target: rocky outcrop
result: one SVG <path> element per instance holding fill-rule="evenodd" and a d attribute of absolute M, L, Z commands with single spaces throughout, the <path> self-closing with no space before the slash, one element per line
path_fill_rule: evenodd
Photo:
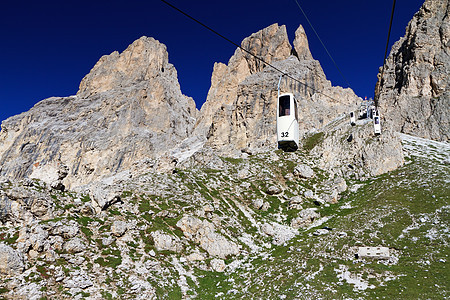
<path fill-rule="evenodd" d="M 446 0 L 426 0 L 422 7 L 408 24 L 405 36 L 395 43 L 385 64 L 383 77 L 378 82 L 380 87 L 379 100 L 381 115 L 386 121 L 392 124 L 394 130 L 426 138 L 443 141 L 450 141 L 450 125 L 449 121 L 450 109 L 449 73 L 450 65 L 450 2 Z"/>
<path fill-rule="evenodd" d="M 91 71 L 82 81 L 77 95 L 63 98 L 49 98 L 40 102 L 27 112 L 10 118 L 3 122 L 0 134 L 0 174 L 17 179 L 34 173 L 39 178 L 39 173 L 48 179 L 59 179 L 58 174 L 50 175 L 52 168 L 47 168 L 46 172 L 38 169 L 48 165 L 54 166 L 56 161 L 68 168 L 68 173 L 62 182 L 68 187 L 81 184 L 131 168 L 134 163 L 138 161 L 157 157 L 175 146 L 191 134 L 197 114 L 194 101 L 181 93 L 175 68 L 168 62 L 168 54 L 165 46 L 152 38 L 142 37 L 134 42 L 122 53 L 115 52 L 101 58 Z M 54 174 L 58 168 L 53 168 Z"/>
<path fill-rule="evenodd" d="M 372 120 L 358 120 L 356 126 L 351 126 L 349 121 L 346 117 L 337 120 L 325 127 L 323 131 L 309 135 L 301 142 L 307 149 L 311 148 L 311 153 L 319 158 L 319 167 L 330 171 L 340 176 L 349 177 L 353 175 L 359 178 L 364 178 L 372 176 L 377 176 L 387 172 L 393 171 L 404 164 L 404 155 L 400 137 L 387 124 L 383 129 L 383 133 L 376 137 L 374 133 Z"/>
<path fill-rule="evenodd" d="M 196 132 L 200 134 L 206 134 L 210 127 L 217 112 L 221 111 L 225 111 L 233 104 L 237 97 L 239 84 L 250 75 L 262 71 L 265 66 L 261 61 L 256 59 L 251 55 L 238 48 L 230 59 L 227 65 L 220 63 L 215 63 L 211 80 L 211 86 L 208 93 L 206 102 L 203 104 L 198 122 L 196 126 Z M 285 59 L 291 54 L 292 48 L 289 42 L 285 26 L 278 26 L 278 24 L 274 24 L 253 34 L 242 41 L 241 47 L 265 61 L 269 63 Z"/>
<path fill-rule="evenodd" d="M 280 73 L 269 66 L 259 63 L 254 57 L 245 57 L 241 50 L 237 50 L 227 66 L 217 66 L 213 74 L 213 81 L 208 98 L 201 110 L 203 127 L 208 129 L 206 144 L 222 152 L 227 152 L 244 148 L 255 149 L 267 146 L 274 147 L 276 140 L 276 107 L 277 89 Z M 313 128 L 320 128 L 336 117 L 336 114 L 354 109 L 359 98 L 349 89 L 343 89 L 339 87 L 332 87 L 325 75 L 318 61 L 314 60 L 309 50 L 306 34 L 301 26 L 296 32 L 296 37 L 294 41 L 295 49 L 288 51 L 289 42 L 284 27 L 275 32 L 275 24 L 245 39 L 242 44 L 243 48 L 250 49 L 257 54 L 267 52 L 280 54 L 268 57 L 263 55 L 259 56 L 278 69 L 288 74 L 300 82 L 284 77 L 281 83 L 281 92 L 294 92 L 299 104 L 299 117 L 300 129 L 302 134 Z M 264 40 L 254 38 L 265 34 L 268 37 Z M 253 61 L 254 68 L 247 67 L 248 61 Z M 278 52 L 271 49 L 280 49 L 279 45 L 283 45 L 282 50 Z M 209 115 L 208 120 L 203 115 Z"/>
<path fill-rule="evenodd" d="M 238 255 L 240 251 L 238 245 L 232 241 L 230 241 L 222 235 L 216 232 L 216 229 L 214 225 L 206 220 L 201 220 L 195 217 L 186 215 L 177 222 L 177 227 L 179 227 L 185 236 L 199 244 L 201 248 L 208 252 L 209 255 L 225 259 L 229 256 Z"/>

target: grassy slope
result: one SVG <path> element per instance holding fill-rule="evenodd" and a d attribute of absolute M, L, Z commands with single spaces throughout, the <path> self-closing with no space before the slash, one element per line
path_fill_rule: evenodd
<path fill-rule="evenodd" d="M 285 246 L 274 247 L 269 258 L 254 257 L 248 260 L 252 263 L 229 274 L 205 274 L 197 291 L 201 299 L 221 298 L 226 299 L 234 298 L 287 299 L 340 299 L 351 298 L 374 299 L 443 299 L 449 296 L 449 284 L 450 272 L 448 268 L 449 216 L 449 183 L 450 167 L 442 163 L 441 153 L 434 153 L 432 146 L 410 155 L 406 165 L 396 171 L 365 182 L 352 182 L 351 185 L 363 184 L 356 192 L 347 192 L 338 204 L 322 209 L 321 214 L 333 217 L 319 227 L 327 226 L 332 229 L 328 235 L 316 236 L 311 234 L 317 227 L 303 232 Z M 356 246 L 388 246 L 395 257 L 390 261 L 355 260 Z M 348 281 L 338 278 L 343 269 L 349 272 Z M 414 141 L 404 141 L 407 145 L 416 150 L 423 145 L 414 145 Z"/>
<path fill-rule="evenodd" d="M 134 268 L 144 263 L 157 266 L 143 279 L 155 287 L 158 299 L 180 299 L 185 294 L 200 299 L 443 299 L 450 296 L 448 263 L 450 174 L 450 166 L 442 162 L 449 158 L 449 147 L 412 138 L 406 138 L 405 147 L 410 153 L 405 166 L 395 171 L 364 182 L 354 181 L 347 182 L 350 187 L 337 204 L 318 207 L 312 201 L 306 200 L 302 208 L 316 207 L 322 216 L 328 217 L 328 221 L 316 227 L 300 230 L 297 236 L 282 246 L 269 245 L 272 239 L 260 233 L 256 225 L 274 221 L 287 226 L 299 210 L 288 210 L 288 199 L 293 195 L 302 195 L 307 188 L 319 194 L 327 190 L 328 173 L 315 168 L 316 176 L 311 180 L 285 179 L 299 161 L 310 162 L 307 152 L 285 153 L 279 151 L 251 156 L 247 159 L 222 159 L 227 166 L 219 170 L 179 170 L 174 174 L 149 174 L 142 183 L 129 183 L 122 196 L 124 204 L 116 204 L 102 215 L 89 217 L 81 216 L 71 203 L 75 195 L 64 193 L 52 194 L 56 207 L 64 211 L 63 215 L 54 220 L 74 220 L 78 222 L 85 241 L 90 245 L 83 255 L 86 263 L 78 267 L 59 257 L 55 264 L 62 266 L 65 273 L 75 272 L 81 268 L 90 274 L 95 263 L 102 267 L 99 282 L 108 283 L 108 290 L 101 291 L 103 298 L 136 298 L 129 277 Z M 242 246 L 243 254 L 226 260 L 228 267 L 224 274 L 208 270 L 210 259 L 197 263 L 175 263 L 195 250 L 206 253 L 193 242 L 189 240 L 181 253 L 155 250 L 150 233 L 158 229 L 183 239 L 182 233 L 175 223 L 186 213 L 194 214 L 206 205 L 214 206 L 214 214 L 220 217 L 221 226 L 217 231 Z M 112 221 L 118 218 L 137 223 L 135 230 L 129 232 L 130 241 L 115 241 L 111 246 L 102 246 L 101 238 L 109 235 Z M 45 266 L 28 274 L 24 281 L 37 283 L 61 297 L 72 297 L 60 282 L 50 286 L 45 280 L 53 272 Z M 355 260 L 355 254 L 358 246 L 388 246 L 393 254 L 391 261 Z M 14 245 L 20 228 L 13 228 L 0 234 L 3 240 Z M 267 211 L 257 210 L 251 204 L 256 198 L 271 203 Z M 283 187 L 283 194 L 270 196 L 264 192 L 272 185 Z M 259 251 L 252 251 L 252 247 L 241 241 L 242 236 L 250 237 Z M 325 226 L 332 229 L 326 235 L 314 236 L 316 230 Z M 8 291 L 4 284 L 0 284 L 0 300 Z M 84 297 L 96 292 L 94 288 L 79 292 Z M 164 211 L 174 214 L 169 217 L 157 217 Z M 178 284 L 184 280 L 187 284 L 181 289 Z M 80 197 L 82 202 L 90 202 L 89 198 Z"/>

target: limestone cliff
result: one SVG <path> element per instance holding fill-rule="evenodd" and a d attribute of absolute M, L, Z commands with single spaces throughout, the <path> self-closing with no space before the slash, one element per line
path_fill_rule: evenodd
<path fill-rule="evenodd" d="M 29 111 L 5 120 L 0 135 L 0 153 L 1 175 L 7 175 L 12 178 L 21 178 L 34 173 L 45 174 L 49 172 L 57 172 L 60 165 L 68 168 L 67 176 L 46 176 L 58 180 L 64 179 L 66 185 L 85 183 L 103 176 L 129 169 L 137 161 L 157 157 L 190 135 L 198 112 L 192 99 L 182 95 L 178 81 L 176 69 L 168 62 L 168 54 L 165 46 L 152 38 L 142 37 L 134 42 L 122 53 L 115 52 L 101 58 L 91 71 L 81 82 L 79 91 L 76 96 L 46 99 L 38 103 Z"/>
<path fill-rule="evenodd" d="M 379 82 L 380 87 L 379 104 L 382 116 L 389 122 L 393 124 L 395 130 L 422 137 L 449 142 L 450 136 L 450 126 L 449 122 L 450 108 L 449 74 L 450 64 L 450 19 L 449 14 L 450 2 L 446 0 L 427 0 L 409 23 L 407 27 L 405 36 L 395 43 L 386 62 L 383 77 Z"/>
<path fill-rule="evenodd" d="M 254 58 L 244 54 L 238 49 L 227 66 L 220 64 L 216 64 L 212 78 L 212 85 L 206 102 L 201 110 L 200 126 L 208 129 L 207 144 L 220 151 L 228 152 L 237 149 L 249 147 L 256 148 L 267 146 L 275 147 L 276 137 L 276 103 L 278 82 L 280 74 L 271 67 L 262 64 Z M 282 92 L 293 92 L 299 102 L 299 117 L 301 133 L 322 127 L 341 113 L 354 109 L 359 100 L 352 90 L 338 87 L 332 87 L 325 75 L 318 61 L 314 60 L 309 50 L 307 38 L 302 26 L 297 29 L 292 52 L 284 26 L 280 27 L 274 24 L 242 41 L 242 47 L 258 54 L 263 53 L 272 53 L 272 56 L 258 55 L 271 64 L 302 83 L 283 77 L 281 88 Z M 265 39 L 257 38 L 264 35 Z"/>
<path fill-rule="evenodd" d="M 262 71 L 265 66 L 261 61 L 254 59 L 254 57 L 238 48 L 230 59 L 227 65 L 220 63 L 215 63 L 211 81 L 211 86 L 208 93 L 206 102 L 203 104 L 198 122 L 196 126 L 196 132 L 200 134 L 204 134 L 208 131 L 216 112 L 223 110 L 233 104 L 237 96 L 239 84 L 250 75 Z M 274 24 L 253 34 L 242 41 L 241 47 L 265 61 L 269 63 L 273 61 L 286 59 L 291 54 L 292 48 L 289 42 L 285 26 L 278 26 L 278 24 Z"/>

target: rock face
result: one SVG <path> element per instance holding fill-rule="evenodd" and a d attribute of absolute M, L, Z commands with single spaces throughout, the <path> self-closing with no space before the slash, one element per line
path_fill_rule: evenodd
<path fill-rule="evenodd" d="M 230 152 L 234 149 L 257 148 L 268 146 L 274 147 L 276 140 L 276 107 L 277 89 L 280 73 L 238 49 L 227 66 L 221 64 L 215 66 L 212 78 L 212 83 L 207 100 L 201 110 L 202 116 L 199 120 L 198 128 L 207 129 L 207 145 L 224 152 Z M 335 118 L 336 114 L 353 109 L 358 101 L 358 97 L 349 89 L 343 89 L 339 87 L 332 87 L 325 75 L 318 61 L 314 60 L 309 50 L 305 32 L 301 25 L 296 32 L 296 37 L 294 41 L 295 49 L 290 46 L 286 32 L 285 27 L 274 24 L 242 41 L 242 47 L 257 55 L 278 69 L 284 71 L 302 83 L 284 77 L 281 83 L 281 92 L 293 92 L 299 103 L 299 120 L 301 134 L 313 128 L 319 128 Z M 265 53 L 273 53 L 270 57 Z"/>
<path fill-rule="evenodd" d="M 382 117 L 392 124 L 394 130 L 422 137 L 443 141 L 450 141 L 450 126 L 449 122 L 450 108 L 450 93 L 449 89 L 450 79 L 449 75 L 450 63 L 450 19 L 449 14 L 450 2 L 446 0 L 427 0 L 407 26 L 405 36 L 395 43 L 385 64 L 384 76 L 378 83 L 380 87 L 379 102 Z"/>
<path fill-rule="evenodd" d="M 403 165 L 404 161 L 403 150 L 401 140 L 395 132 L 389 126 L 385 126 L 381 135 L 377 137 L 373 132 L 373 125 L 371 120 L 366 120 L 358 121 L 356 126 L 351 126 L 347 118 L 340 119 L 325 127 L 323 131 L 310 136 L 302 141 L 304 145 L 314 141 L 312 148 L 311 153 L 319 157 L 319 167 L 331 171 L 340 176 L 348 177 L 352 175 L 361 178 L 369 176 L 376 176 L 394 170 Z"/>
<path fill-rule="evenodd" d="M 238 92 L 240 83 L 250 75 L 262 71 L 265 66 L 261 61 L 253 59 L 254 57 L 238 48 L 230 59 L 227 65 L 220 63 L 215 63 L 211 81 L 211 86 L 207 96 L 207 100 L 201 109 L 201 115 L 198 121 L 196 132 L 205 134 L 209 129 L 213 119 L 218 111 L 228 111 L 236 99 Z M 292 53 L 292 48 L 289 42 L 285 26 L 278 26 L 278 24 L 274 24 L 253 34 L 242 41 L 241 47 L 245 49 L 269 63 L 274 61 L 286 59 Z"/>
<path fill-rule="evenodd" d="M 157 157 L 174 147 L 192 132 L 197 114 L 194 101 L 181 93 L 175 68 L 168 61 L 168 54 L 165 46 L 152 38 L 142 37 L 134 42 L 122 53 L 115 52 L 101 58 L 91 71 L 82 81 L 77 95 L 64 98 L 49 98 L 38 103 L 29 111 L 5 120 L 0 133 L 0 174 L 15 178 L 21 178 L 31 174 L 37 168 L 58 162 L 68 167 L 68 174 L 63 183 L 68 186 L 86 183 L 102 176 L 112 174 L 131 167 L 137 161 Z M 42 172 L 45 178 L 58 179 L 59 175 Z M 59 172 L 56 167 L 53 172 Z"/>

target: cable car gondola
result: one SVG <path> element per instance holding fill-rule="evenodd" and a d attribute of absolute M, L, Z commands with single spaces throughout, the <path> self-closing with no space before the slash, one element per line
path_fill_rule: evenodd
<path fill-rule="evenodd" d="M 298 113 L 298 109 L 296 99 L 292 93 L 285 93 L 278 96 L 277 111 L 277 134 L 278 148 L 287 151 L 291 152 L 297 150 L 299 146 L 299 134 Z"/>
<path fill-rule="evenodd" d="M 351 111 L 350 114 L 350 123 L 353 127 L 356 123 L 356 119 L 354 111 Z"/>
<path fill-rule="evenodd" d="M 376 110 L 373 118 L 374 130 L 375 135 L 379 135 L 381 134 L 381 130 L 380 117 L 378 112 Z"/>

